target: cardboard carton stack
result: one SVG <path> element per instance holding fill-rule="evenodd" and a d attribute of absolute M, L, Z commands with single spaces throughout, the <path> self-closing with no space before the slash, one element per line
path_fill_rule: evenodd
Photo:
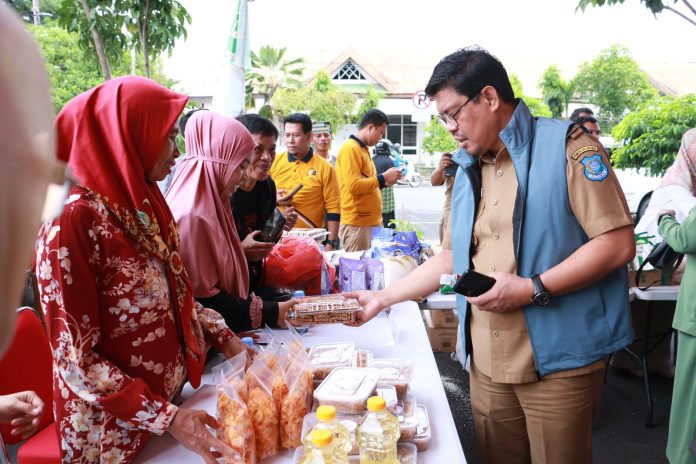
<path fill-rule="evenodd" d="M 434 352 L 454 352 L 456 348 L 458 320 L 457 313 L 453 310 L 422 310 L 425 322 L 427 334 L 432 348 Z"/>

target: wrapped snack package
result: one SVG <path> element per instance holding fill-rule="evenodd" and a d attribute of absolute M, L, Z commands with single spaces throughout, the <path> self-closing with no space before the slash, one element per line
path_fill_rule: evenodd
<path fill-rule="evenodd" d="M 387 287 L 393 284 L 418 267 L 418 263 L 416 259 L 407 255 L 402 255 L 398 256 L 391 256 L 383 258 L 382 260 L 384 267 L 384 286 Z"/>
<path fill-rule="evenodd" d="M 339 288 L 341 292 L 346 292 L 364 290 L 368 289 L 367 282 L 367 266 L 364 261 L 341 257 L 339 260 Z"/>
<path fill-rule="evenodd" d="M 220 425 L 217 432 L 217 437 L 241 455 L 241 460 L 225 460 L 225 464 L 256 464 L 256 448 L 254 430 L 246 404 L 247 392 L 244 370 L 246 363 L 246 351 L 212 368 L 216 382 L 218 400 L 217 409 L 218 421 Z"/>
<path fill-rule="evenodd" d="M 322 380 L 326 378 L 334 368 L 351 366 L 355 362 L 356 356 L 355 352 L 356 348 L 355 344 L 351 342 L 339 342 L 337 343 L 326 343 L 313 345 L 309 352 L 308 357 L 313 368 L 315 380 Z"/>
<path fill-rule="evenodd" d="M 302 427 L 304 416 L 310 412 L 313 394 L 311 376 L 308 381 L 308 372 L 311 372 L 309 362 L 306 357 L 296 356 L 288 366 L 285 373 L 285 380 L 288 387 L 288 392 L 282 401 L 280 413 L 280 443 L 282 448 L 296 448 L 302 444 Z"/>
<path fill-rule="evenodd" d="M 381 290 L 385 287 L 384 282 L 384 265 L 381 261 L 369 258 L 363 258 L 366 264 L 367 278 L 367 288 L 372 291 L 377 291 Z"/>
<path fill-rule="evenodd" d="M 261 460 L 278 454 L 279 434 L 279 413 L 272 395 L 272 388 L 274 380 L 274 374 L 267 366 L 265 361 L 257 358 L 247 372 L 247 379 L 248 395 L 247 406 L 254 429 L 257 459 Z"/>
<path fill-rule="evenodd" d="M 314 396 L 320 405 L 331 405 L 335 407 L 337 412 L 351 414 L 359 414 L 365 411 L 367 400 L 373 393 L 380 377 L 380 370 L 371 368 L 340 367 L 334 369 L 315 391 Z"/>
<path fill-rule="evenodd" d="M 282 399 L 287 393 L 287 386 L 284 379 L 283 368 L 285 364 L 284 359 L 287 356 L 278 338 L 274 338 L 261 353 L 255 358 L 261 360 L 271 372 L 273 376 L 271 384 L 271 392 L 275 407 L 279 413 Z"/>
<path fill-rule="evenodd" d="M 287 318 L 291 325 L 345 323 L 355 322 L 357 313 L 363 310 L 362 306 L 354 299 L 350 298 L 346 298 L 341 295 L 326 295 L 324 296 L 308 297 L 304 298 L 298 303 L 294 305 L 288 313 Z"/>

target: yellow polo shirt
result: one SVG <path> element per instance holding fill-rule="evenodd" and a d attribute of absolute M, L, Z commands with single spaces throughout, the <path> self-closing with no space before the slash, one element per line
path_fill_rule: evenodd
<path fill-rule="evenodd" d="M 296 226 L 300 228 L 313 227 L 324 227 L 325 218 L 330 221 L 340 221 L 340 204 L 339 191 L 335 169 L 329 162 L 320 156 L 315 156 L 311 147 L 308 153 L 303 159 L 296 159 L 286 151 L 277 155 L 270 169 L 270 175 L 274 181 L 277 189 L 293 190 L 300 183 L 304 187 L 293 197 L 292 204 L 299 213 L 311 220 L 313 225 L 298 219 Z"/>
<path fill-rule="evenodd" d="M 384 185 L 383 177 L 377 175 L 376 168 L 370 156 L 368 147 L 353 135 L 340 148 L 336 163 L 336 168 L 341 198 L 341 223 L 346 225 L 359 226 L 379 226 L 382 221 L 382 207 L 380 187 Z"/>

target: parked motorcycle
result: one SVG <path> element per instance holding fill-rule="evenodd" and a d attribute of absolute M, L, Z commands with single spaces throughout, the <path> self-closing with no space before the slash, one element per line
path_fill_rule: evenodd
<path fill-rule="evenodd" d="M 408 185 L 412 187 L 416 187 L 420 186 L 422 181 L 421 177 L 410 163 L 401 156 L 401 148 L 399 143 L 393 144 L 389 139 L 381 139 L 375 147 L 375 153 L 379 151 L 383 153 L 388 153 L 394 162 L 394 166 L 401 169 L 403 175 L 401 179 L 397 180 L 397 184 L 404 185 Z"/>
<path fill-rule="evenodd" d="M 412 164 L 406 161 L 404 166 L 401 167 L 403 175 L 401 179 L 397 180 L 397 183 L 403 185 L 408 185 L 412 187 L 419 187 L 422 181 L 421 176 L 413 169 Z"/>

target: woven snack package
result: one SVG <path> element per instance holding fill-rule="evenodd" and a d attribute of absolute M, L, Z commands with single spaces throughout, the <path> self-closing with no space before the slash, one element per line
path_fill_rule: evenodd
<path fill-rule="evenodd" d="M 217 391 L 217 416 L 220 426 L 217 431 L 217 437 L 241 455 L 241 459 L 225 459 L 225 464 L 256 464 L 256 448 L 254 430 L 246 404 L 247 392 L 244 370 L 246 363 L 246 352 L 243 352 L 213 368 Z"/>

